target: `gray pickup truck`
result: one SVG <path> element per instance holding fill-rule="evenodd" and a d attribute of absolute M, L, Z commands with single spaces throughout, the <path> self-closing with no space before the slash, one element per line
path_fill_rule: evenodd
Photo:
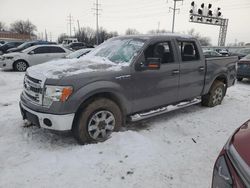
<path fill-rule="evenodd" d="M 237 57 L 224 57 L 205 59 L 198 41 L 194 37 L 183 35 L 148 35 L 126 36 L 109 39 L 84 57 L 77 60 L 58 60 L 28 68 L 24 80 L 24 88 L 21 95 L 20 106 L 23 118 L 43 128 L 62 131 L 71 130 L 79 143 L 103 141 L 110 137 L 111 133 L 117 130 L 128 121 L 136 121 L 201 102 L 202 105 L 212 107 L 221 103 L 228 87 L 234 84 L 236 76 L 236 65 Z"/>

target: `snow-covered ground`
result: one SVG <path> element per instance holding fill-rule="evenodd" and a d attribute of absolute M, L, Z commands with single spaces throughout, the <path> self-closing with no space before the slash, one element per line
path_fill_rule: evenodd
<path fill-rule="evenodd" d="M 126 131 L 113 134 L 112 138 L 103 143 L 81 146 L 68 134 L 57 134 L 35 127 L 25 127 L 19 111 L 18 101 L 22 89 L 23 73 L 0 71 L 0 187 L 65 187 L 108 188 L 167 188 L 209 188 L 211 183 L 213 165 L 217 156 L 227 139 L 237 127 L 250 118 L 250 81 L 244 81 L 229 89 L 222 105 L 212 108 L 208 108 L 197 105 L 169 113 L 156 118 L 128 126 Z"/>

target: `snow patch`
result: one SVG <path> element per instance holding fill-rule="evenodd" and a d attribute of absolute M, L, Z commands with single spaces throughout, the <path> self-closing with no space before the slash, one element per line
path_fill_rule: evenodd
<path fill-rule="evenodd" d="M 79 59 L 64 59 L 49 61 L 49 62 L 30 67 L 27 71 L 28 73 L 29 74 L 33 72 L 41 73 L 47 78 L 55 79 L 59 79 L 63 77 L 70 76 L 82 73 L 88 72 L 109 71 L 120 71 L 121 69 L 124 65 L 122 64 L 112 62 L 107 59 L 100 57 L 90 57 L 86 55 L 86 56 L 83 57 Z"/>

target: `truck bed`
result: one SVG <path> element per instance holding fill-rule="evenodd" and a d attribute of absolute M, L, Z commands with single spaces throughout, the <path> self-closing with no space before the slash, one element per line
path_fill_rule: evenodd
<path fill-rule="evenodd" d="M 207 58 L 205 59 L 206 63 L 206 67 L 205 82 L 204 86 L 205 86 L 204 90 L 204 94 L 208 92 L 213 82 L 215 75 L 223 73 L 227 79 L 227 87 L 229 87 L 233 85 L 235 81 L 236 77 L 236 62 L 238 61 L 238 57 L 236 56 L 230 56 L 228 57 L 223 57 Z"/>

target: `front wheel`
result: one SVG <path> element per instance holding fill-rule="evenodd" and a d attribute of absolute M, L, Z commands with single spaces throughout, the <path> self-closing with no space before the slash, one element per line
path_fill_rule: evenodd
<path fill-rule="evenodd" d="M 220 81 L 215 81 L 212 86 L 208 94 L 207 94 L 203 96 L 202 97 L 202 105 L 204 106 L 213 107 L 217 105 L 221 104 L 221 103 L 223 99 L 225 94 L 226 88 L 224 83 Z"/>
<path fill-rule="evenodd" d="M 74 136 L 80 144 L 83 144 L 93 142 L 98 142 L 107 140 L 111 135 L 113 131 L 118 131 L 122 125 L 122 114 L 120 109 L 118 105 L 114 102 L 108 99 L 104 98 L 100 98 L 95 100 L 86 107 L 80 114 L 76 123 L 73 127 L 73 132 Z"/>
<path fill-rule="evenodd" d="M 13 67 L 15 71 L 23 72 L 27 70 L 26 69 L 28 68 L 28 66 L 27 62 L 26 62 L 22 60 L 19 60 L 15 62 L 14 63 Z"/>

